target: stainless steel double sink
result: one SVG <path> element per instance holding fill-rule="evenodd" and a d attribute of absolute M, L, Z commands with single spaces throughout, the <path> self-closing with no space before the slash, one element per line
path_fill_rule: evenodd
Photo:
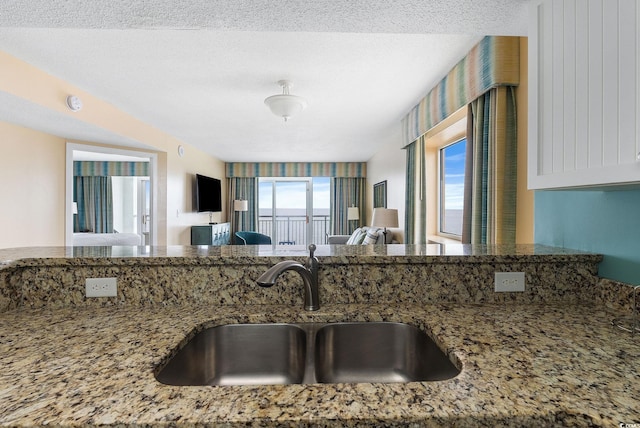
<path fill-rule="evenodd" d="M 231 324 L 208 328 L 198 333 L 161 368 L 156 375 L 157 381 L 170 385 L 260 385 L 330 383 L 437 381 L 449 379 L 458 375 L 460 371 L 427 335 L 416 327 L 403 323 L 381 322 L 342 322 L 338 323 L 259 324 Z"/>

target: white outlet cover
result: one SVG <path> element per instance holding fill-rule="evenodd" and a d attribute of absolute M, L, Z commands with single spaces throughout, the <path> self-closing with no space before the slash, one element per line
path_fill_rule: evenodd
<path fill-rule="evenodd" d="M 117 278 L 87 278 L 85 285 L 86 293 L 86 297 L 117 297 Z"/>
<path fill-rule="evenodd" d="M 495 281 L 494 288 L 495 292 L 525 292 L 525 276 L 524 272 L 495 272 Z"/>

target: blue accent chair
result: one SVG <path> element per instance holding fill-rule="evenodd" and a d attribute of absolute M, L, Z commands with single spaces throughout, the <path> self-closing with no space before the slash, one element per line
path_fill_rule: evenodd
<path fill-rule="evenodd" d="M 262 234 L 257 232 L 249 231 L 239 231 L 234 234 L 238 238 L 236 244 L 241 245 L 270 245 L 272 242 L 270 236 Z"/>

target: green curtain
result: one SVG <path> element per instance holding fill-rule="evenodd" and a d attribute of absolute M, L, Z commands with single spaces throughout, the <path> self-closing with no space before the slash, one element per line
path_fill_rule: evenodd
<path fill-rule="evenodd" d="M 231 229 L 232 241 L 235 240 L 235 231 L 257 231 L 258 206 L 257 199 L 258 178 L 248 177 L 236 177 L 228 179 L 228 185 L 227 218 L 232 219 L 231 224 Z M 248 211 L 242 212 L 234 212 L 234 200 L 248 200 Z"/>
<path fill-rule="evenodd" d="M 74 200 L 77 204 L 78 208 L 78 212 L 74 219 L 74 232 L 113 233 L 113 201 L 111 177 L 103 176 L 76 176 L 74 179 Z"/>
<path fill-rule="evenodd" d="M 504 86 L 493 89 L 481 96 L 470 104 L 468 110 L 467 152 L 465 174 L 465 200 L 463 214 L 463 243 L 480 244 L 515 244 L 516 226 L 517 153 L 516 103 L 514 87 Z"/>
<path fill-rule="evenodd" d="M 330 229 L 332 234 L 350 234 L 360 225 L 366 224 L 365 217 L 366 191 L 366 179 L 363 177 L 333 177 L 330 194 Z M 347 215 L 348 207 L 353 206 L 358 207 L 360 220 L 356 221 L 347 221 Z"/>
<path fill-rule="evenodd" d="M 407 163 L 406 168 L 406 193 L 405 216 L 405 244 L 425 244 L 427 241 L 427 222 L 426 183 L 425 158 L 426 143 L 424 137 L 418 139 L 409 145 L 405 147 Z"/>

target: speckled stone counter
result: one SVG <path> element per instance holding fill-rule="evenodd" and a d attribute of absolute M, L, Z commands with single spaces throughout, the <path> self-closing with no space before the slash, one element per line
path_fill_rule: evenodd
<path fill-rule="evenodd" d="M 90 247 L 32 248 L 0 251 L 0 311 L 21 308 L 51 308 L 122 305 L 148 306 L 153 305 L 236 304 L 240 303 L 302 305 L 299 278 L 293 273 L 284 274 L 274 289 L 261 289 L 254 281 L 271 265 L 285 259 L 305 260 L 307 250 L 301 246 L 248 246 L 192 247 Z M 392 303 L 435 303 L 560 302 L 573 304 L 585 301 L 592 301 L 597 280 L 597 265 L 602 256 L 563 249 L 530 245 L 507 246 L 423 245 L 399 245 L 331 246 L 318 246 L 317 255 L 320 260 L 320 300 L 335 303 L 387 302 Z M 98 300 L 85 298 L 85 278 L 116 277 L 118 281 L 118 297 Z M 526 272 L 526 291 L 522 293 L 494 293 L 494 272 Z"/>
<path fill-rule="evenodd" d="M 616 426 L 620 423 L 640 423 L 636 400 L 640 390 L 638 338 L 610 326 L 614 313 L 605 302 L 628 311 L 628 286 L 602 282 L 597 276 L 598 255 L 542 246 L 492 246 L 389 245 L 385 246 L 318 246 L 321 310 L 305 313 L 300 277 L 287 271 L 273 288 L 259 288 L 254 281 L 268 266 L 285 259 L 305 260 L 305 247 L 121 247 L 29 248 L 0 250 L 0 426 L 81 426 L 104 425 L 135 426 L 486 426 Z M 204 327 L 233 323 L 368 321 L 404 321 L 425 330 L 463 371 L 456 378 L 440 382 L 332 384 L 216 387 L 177 387 L 157 383 L 153 374 L 186 339 Z M 85 278 L 114 276 L 118 281 L 118 297 L 88 300 L 84 295 Z M 522 293 L 494 293 L 494 272 L 525 271 L 526 291 Z"/>
<path fill-rule="evenodd" d="M 640 423 L 637 398 L 640 394 L 640 341 L 610 326 L 610 314 L 594 307 L 533 305 L 349 305 L 326 305 L 314 314 L 295 307 L 263 305 L 179 308 L 77 308 L 10 311 L 0 315 L 0 426 L 79 426 L 102 425 L 157 426 L 425 426 L 513 427 L 536 426 L 590 426 L 617 427 L 619 423 Z M 449 381 L 420 383 L 178 387 L 159 384 L 154 377 L 154 370 L 191 332 L 209 326 L 230 323 L 337 321 L 347 320 L 382 320 L 407 322 L 428 331 L 462 368 L 461 374 Z"/>

